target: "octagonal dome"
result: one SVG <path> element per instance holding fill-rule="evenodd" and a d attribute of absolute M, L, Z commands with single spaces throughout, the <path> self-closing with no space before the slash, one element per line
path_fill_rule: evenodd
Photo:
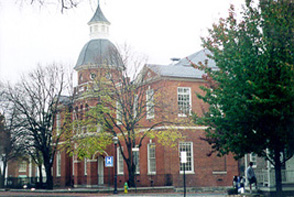
<path fill-rule="evenodd" d="M 85 44 L 81 51 L 75 67 L 74 69 L 76 70 L 80 70 L 83 66 L 95 66 L 97 67 L 105 65 L 110 66 L 119 67 L 123 66 L 122 60 L 117 49 L 112 42 L 111 42 L 107 39 L 93 39 L 91 40 Z"/>

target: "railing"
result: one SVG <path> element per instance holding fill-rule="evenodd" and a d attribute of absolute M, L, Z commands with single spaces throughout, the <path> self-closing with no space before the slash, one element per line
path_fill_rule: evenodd
<path fill-rule="evenodd" d="M 264 169 L 260 171 L 256 171 L 255 174 L 256 174 L 258 183 L 264 186 L 275 186 L 275 171 L 274 169 L 266 170 L 268 169 Z M 282 170 L 282 183 L 285 184 L 294 183 L 294 170 Z"/>
<path fill-rule="evenodd" d="M 109 174 L 105 176 L 80 176 L 58 177 L 54 177 L 53 180 L 54 187 L 60 187 L 58 188 L 69 187 L 96 187 L 113 188 L 114 182 L 114 175 Z M 166 186 L 183 187 L 183 174 L 171 174 L 141 175 L 139 174 L 135 176 L 135 181 L 136 187 L 153 187 Z M 44 188 L 46 181 L 46 177 L 43 178 L 43 183 L 44 184 L 40 185 L 38 177 L 10 177 L 5 179 L 5 188 L 24 188 L 24 186 L 28 188 L 34 187 L 35 188 Z M 256 176 L 258 184 L 261 186 L 271 187 L 275 186 L 275 176 L 274 169 L 269 170 L 265 170 L 255 171 Z M 282 183 L 286 184 L 290 183 L 294 183 L 294 170 L 282 170 Z M 193 187 L 201 185 L 203 183 L 197 183 L 195 179 L 194 175 L 186 174 L 186 187 Z M 117 186 L 122 189 L 126 181 L 128 183 L 128 175 L 117 175 Z M 226 183 L 221 180 L 216 180 L 219 181 L 217 185 L 222 186 L 220 185 L 226 186 Z"/>

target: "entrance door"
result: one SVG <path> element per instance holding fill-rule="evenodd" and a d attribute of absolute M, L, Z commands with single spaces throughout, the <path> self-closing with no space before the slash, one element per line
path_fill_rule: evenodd
<path fill-rule="evenodd" d="M 100 185 L 104 184 L 104 160 L 102 156 L 99 156 L 98 159 L 98 184 Z"/>

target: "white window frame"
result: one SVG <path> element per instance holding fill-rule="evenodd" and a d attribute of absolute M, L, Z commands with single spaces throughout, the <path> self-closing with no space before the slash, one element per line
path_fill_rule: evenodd
<path fill-rule="evenodd" d="M 139 99 L 138 101 L 139 97 L 138 94 L 135 94 L 134 97 L 134 101 L 133 112 L 134 118 L 136 118 L 138 114 L 138 105 Z"/>
<path fill-rule="evenodd" d="M 87 176 L 87 158 L 84 158 L 84 175 Z"/>
<path fill-rule="evenodd" d="M 61 117 L 59 111 L 56 115 L 56 130 L 57 134 L 60 134 L 61 130 Z"/>
<path fill-rule="evenodd" d="M 133 148 L 137 150 L 132 150 L 133 155 L 134 159 L 135 159 L 134 155 L 135 157 L 134 152 L 137 152 L 138 159 L 137 163 L 138 162 L 136 165 L 136 169 L 135 174 L 140 174 L 140 153 L 139 148 Z"/>
<path fill-rule="evenodd" d="M 61 155 L 59 151 L 56 156 L 56 177 L 60 177 L 61 175 Z"/>
<path fill-rule="evenodd" d="M 154 118 L 155 114 L 154 105 L 154 91 L 152 88 L 151 90 L 149 85 L 148 90 L 146 90 L 146 119 L 150 119 Z"/>
<path fill-rule="evenodd" d="M 22 161 L 19 165 L 19 172 L 26 172 L 27 170 L 27 162 L 26 161 Z"/>
<path fill-rule="evenodd" d="M 184 108 L 184 110 L 186 110 L 186 106 L 185 109 L 184 107 L 179 105 L 179 102 L 182 102 L 184 104 L 185 101 L 178 100 L 180 95 L 185 96 L 189 96 L 188 101 L 189 109 L 188 114 L 191 115 L 192 108 L 192 104 L 191 89 L 190 87 L 178 87 L 177 90 L 177 97 L 178 113 L 178 117 L 187 117 L 187 113 L 183 113 L 181 109 L 182 108 Z M 183 92 L 185 91 L 180 92 L 180 90 L 187 90 L 188 92 L 189 93 Z"/>
<path fill-rule="evenodd" d="M 120 151 L 120 147 L 117 147 L 117 159 L 118 157 L 117 162 L 117 174 L 122 175 L 124 174 L 124 160 L 122 155 Z M 123 147 L 122 148 L 123 150 Z"/>
<path fill-rule="evenodd" d="M 253 165 L 252 167 L 255 168 L 257 167 L 257 154 L 255 153 L 250 153 L 249 158 L 251 163 L 252 161 Z"/>
<path fill-rule="evenodd" d="M 116 103 L 116 114 L 117 124 L 120 125 L 122 124 L 122 109 L 121 102 L 120 104 L 118 100 Z"/>
<path fill-rule="evenodd" d="M 148 174 L 156 174 L 156 151 L 155 147 L 156 149 L 155 143 L 151 143 L 147 144 L 147 154 L 148 170 Z M 152 165 L 154 166 L 151 166 Z"/>
<path fill-rule="evenodd" d="M 75 157 L 73 154 L 72 159 L 72 175 L 74 176 L 75 175 L 74 170 L 75 172 Z M 76 145 L 75 143 L 75 147 L 76 149 Z"/>
<path fill-rule="evenodd" d="M 186 170 L 185 171 L 186 174 L 194 174 L 194 163 L 193 146 L 193 142 L 180 142 L 179 145 L 179 154 L 180 160 L 181 162 L 181 152 L 185 152 L 184 151 L 188 154 L 186 154 L 187 158 L 187 162 L 185 167 Z M 182 169 L 181 171 L 181 167 L 182 168 L 184 164 L 180 162 L 180 172 L 182 175 L 183 171 Z M 186 146 L 189 146 L 189 148 L 191 152 L 189 155 L 189 152 L 187 150 Z M 189 169 L 189 165 L 191 169 L 187 170 L 188 167 Z M 183 147 L 181 146 L 185 146 L 185 148 Z M 183 150 L 184 149 L 186 150 Z"/>

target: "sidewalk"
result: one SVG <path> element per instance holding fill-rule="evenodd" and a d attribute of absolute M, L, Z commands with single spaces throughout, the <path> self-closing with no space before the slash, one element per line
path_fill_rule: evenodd
<path fill-rule="evenodd" d="M 175 197 L 184 196 L 184 192 L 177 192 L 172 189 L 174 188 L 164 188 L 169 190 L 161 191 L 162 187 L 157 190 L 153 188 L 139 188 L 130 190 L 128 194 L 124 194 L 122 189 L 118 189 L 118 194 L 113 194 L 113 189 L 103 189 L 79 188 L 67 189 L 61 189 L 45 190 L 37 189 L 39 190 L 23 189 L 12 189 L 5 191 L 4 189 L 0 189 L 0 196 L 20 196 L 24 197 L 35 196 L 58 197 L 67 196 L 93 196 L 91 197 L 100 196 L 121 196 L 125 197 L 144 196 L 150 196 L 150 197 L 154 196 L 161 197 L 166 196 Z M 207 192 L 203 193 L 193 192 L 187 192 L 185 196 L 212 197 L 222 197 L 226 196 L 226 193 L 211 193 Z"/>
<path fill-rule="evenodd" d="M 113 194 L 113 189 L 106 189 L 100 190 L 102 189 L 80 188 L 69 188 L 67 189 L 62 189 L 44 190 L 40 189 L 36 190 L 26 189 L 9 189 L 11 190 L 0 189 L 0 196 L 3 197 L 19 196 L 26 197 L 36 196 L 53 197 L 57 197 L 72 196 L 76 197 L 81 196 L 79 197 L 86 196 L 90 197 L 101 196 L 116 196 L 116 197 L 120 196 L 127 197 L 142 196 L 149 197 L 147 196 L 154 197 L 152 196 L 161 197 L 167 197 L 165 196 L 175 197 L 184 196 L 184 192 L 171 190 L 167 191 L 154 190 L 154 188 L 142 188 L 132 189 L 128 194 L 124 194 L 121 188 L 118 190 L 118 194 Z M 253 194 L 231 195 L 227 195 L 226 191 L 220 192 L 195 192 L 187 191 L 186 194 L 187 197 L 193 197 L 191 196 L 202 197 L 254 197 L 260 195 Z M 171 189 L 170 187 L 166 189 Z M 161 189 L 163 188 L 158 188 Z"/>

